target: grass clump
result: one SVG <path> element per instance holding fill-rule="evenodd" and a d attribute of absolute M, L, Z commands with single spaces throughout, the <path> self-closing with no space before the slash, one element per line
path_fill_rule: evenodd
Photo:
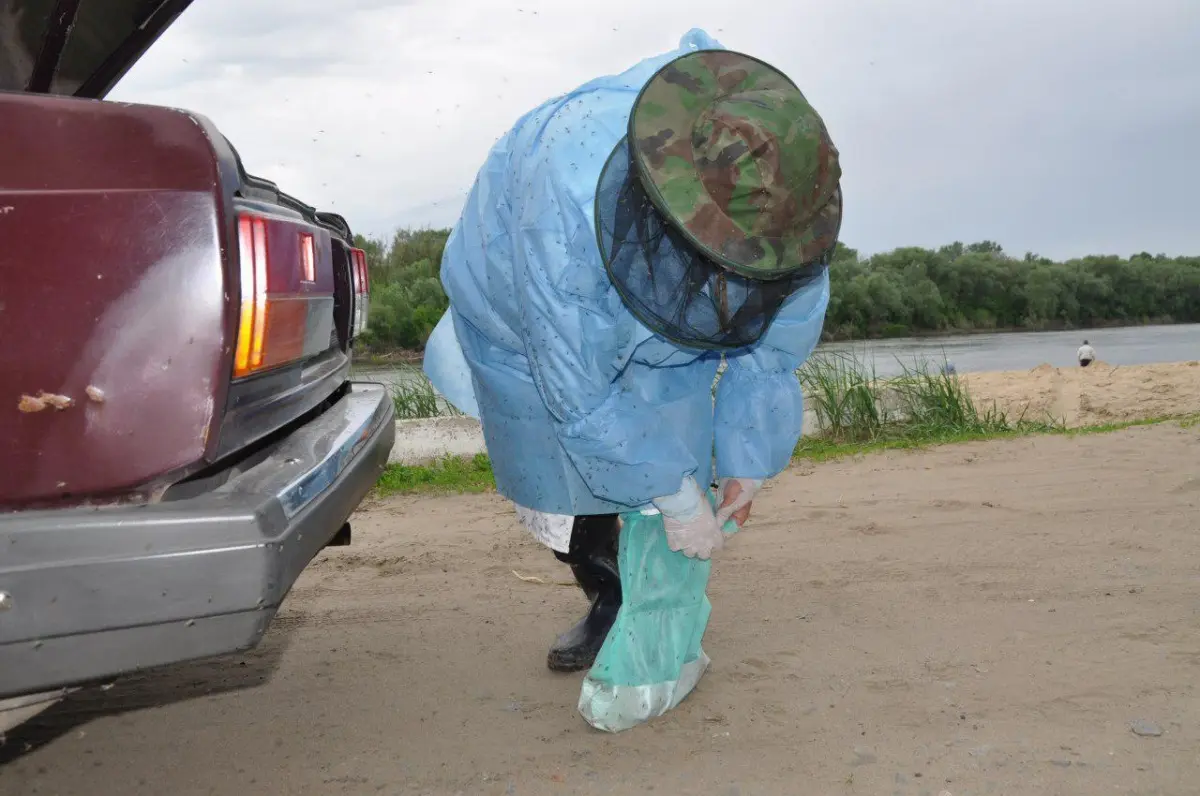
<path fill-rule="evenodd" d="M 444 399 L 437 391 L 421 369 L 410 367 L 398 367 L 386 378 L 378 380 L 385 384 L 391 396 L 397 420 L 411 420 L 461 416 L 463 414 Z M 367 373 L 362 376 L 372 381 L 371 374 Z"/>
<path fill-rule="evenodd" d="M 1049 418 L 1034 422 L 1023 417 L 1011 418 L 994 406 L 981 410 L 973 401 L 959 377 L 945 368 L 932 369 L 928 362 L 901 363 L 901 375 L 886 380 L 878 378 L 874 370 L 849 353 L 816 353 L 798 373 L 808 402 L 817 416 L 819 435 L 802 439 L 797 448 L 797 456 L 819 460 L 870 450 L 915 448 L 931 444 L 984 439 L 1020 433 L 1043 433 L 1063 430 L 1064 425 Z"/>
<path fill-rule="evenodd" d="M 397 420 L 411 420 L 462 416 L 460 412 L 438 393 L 421 368 L 408 365 L 395 366 L 385 375 L 381 375 L 382 368 L 371 367 L 369 358 L 357 357 L 352 369 L 351 378 L 383 384 L 390 393 Z"/>
<path fill-rule="evenodd" d="M 488 491 L 496 487 L 489 459 L 484 453 L 469 458 L 449 457 L 427 465 L 413 465 L 391 464 L 386 467 L 375 488 L 376 494 L 381 497 L 416 492 L 451 492 L 455 493 Z"/>
<path fill-rule="evenodd" d="M 419 379 L 391 384 L 390 391 L 397 419 L 425 419 L 446 416 L 454 416 L 461 414 L 441 398 L 427 379 L 422 375 Z"/>
<path fill-rule="evenodd" d="M 852 355 L 837 352 L 814 354 L 800 370 L 798 376 L 807 400 L 817 415 L 821 436 L 831 440 L 852 441 L 871 439 L 881 434 L 889 421 L 886 410 L 879 399 L 878 380 L 874 371 Z"/>

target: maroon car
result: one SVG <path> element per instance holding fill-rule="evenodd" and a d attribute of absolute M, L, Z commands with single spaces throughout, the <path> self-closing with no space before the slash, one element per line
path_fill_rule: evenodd
<path fill-rule="evenodd" d="M 317 211 L 245 171 L 235 150 L 208 119 L 182 110 L 99 101 L 191 0 L 0 0 L 0 732 L 73 687 L 112 680 L 121 673 L 250 648 L 258 642 L 299 573 L 324 546 L 349 540 L 348 518 L 377 480 L 394 440 L 393 407 L 383 387 L 349 380 L 352 346 L 367 317 L 368 288 L 365 258 L 341 216 Z"/>

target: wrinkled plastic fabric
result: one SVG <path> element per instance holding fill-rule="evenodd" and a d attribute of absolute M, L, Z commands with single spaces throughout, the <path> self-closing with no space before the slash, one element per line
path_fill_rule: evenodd
<path fill-rule="evenodd" d="M 622 74 L 598 78 L 527 113 L 494 147 L 479 174 L 445 248 L 440 272 L 451 306 L 426 347 L 425 370 L 436 388 L 457 408 L 480 418 L 499 493 L 526 508 L 562 515 L 624 513 L 676 492 L 688 473 L 707 484 L 713 475 L 768 479 L 786 467 L 801 431 L 802 400 L 795 372 L 818 342 L 828 297 L 827 274 L 793 296 L 755 347 L 731 352 L 714 407 L 711 389 L 721 354 L 685 349 L 653 334 L 630 313 L 610 281 L 601 258 L 594 223 L 594 201 L 601 168 L 624 133 L 637 92 L 662 65 L 687 51 L 722 47 L 701 30 L 685 34 L 677 50 L 646 59 Z"/>
<path fill-rule="evenodd" d="M 581 688 L 578 711 L 593 728 L 615 733 L 629 729 L 672 710 L 692 692 L 711 663 L 701 645 L 712 608 L 705 592 L 711 571 L 711 561 L 688 558 L 668 548 L 661 515 L 636 512 L 623 515 L 619 546 L 619 562 L 623 601 L 613 626 Z M 728 522 L 724 529 L 727 534 L 737 532 L 737 525 Z"/>

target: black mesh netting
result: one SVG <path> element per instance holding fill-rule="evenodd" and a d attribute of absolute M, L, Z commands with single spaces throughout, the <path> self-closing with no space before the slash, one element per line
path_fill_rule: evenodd
<path fill-rule="evenodd" d="M 726 270 L 704 256 L 663 218 L 645 194 L 629 156 L 627 139 L 622 139 L 607 162 L 598 185 L 595 211 L 599 245 L 610 277 L 629 310 L 651 330 L 684 347 L 721 350 L 738 349 L 755 343 L 764 333 L 787 298 L 820 275 L 827 265 L 829 255 L 780 279 L 769 281 L 749 279 Z"/>

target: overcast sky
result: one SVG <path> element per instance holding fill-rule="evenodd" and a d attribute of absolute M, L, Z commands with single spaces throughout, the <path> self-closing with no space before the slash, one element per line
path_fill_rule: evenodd
<path fill-rule="evenodd" d="M 357 232 L 383 237 L 401 226 L 450 226 L 490 145 L 526 110 L 597 75 L 618 72 L 647 56 L 671 49 L 690 27 L 702 27 L 726 46 L 768 60 L 794 79 L 822 114 L 841 153 L 845 199 L 844 242 L 866 253 L 904 246 L 993 239 L 1015 255 L 1030 250 L 1052 257 L 1141 251 L 1200 254 L 1200 0 L 656 0 L 197 0 L 126 78 L 110 98 L 183 107 L 209 116 L 238 148 L 248 168 L 309 203 L 344 214 Z"/>

